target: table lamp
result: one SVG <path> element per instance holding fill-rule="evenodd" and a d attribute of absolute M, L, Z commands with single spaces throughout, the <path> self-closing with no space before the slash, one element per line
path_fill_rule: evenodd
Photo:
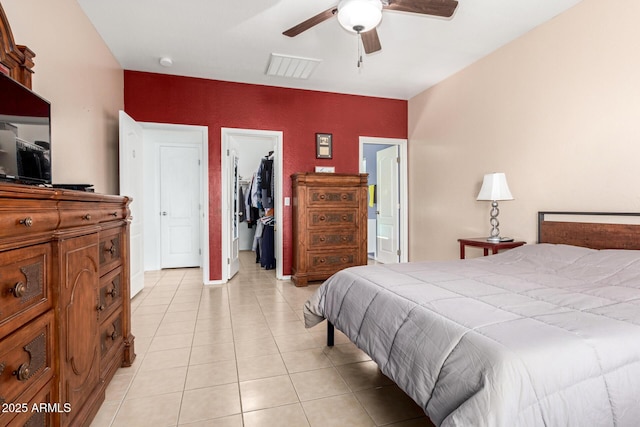
<path fill-rule="evenodd" d="M 490 242 L 510 241 L 510 238 L 501 238 L 500 236 L 498 216 L 499 212 L 498 205 L 498 201 L 507 200 L 513 200 L 513 197 L 509 189 L 504 173 L 493 173 L 484 175 L 483 183 L 477 198 L 480 201 L 491 201 L 490 219 L 490 223 L 492 227 L 490 237 L 486 240 Z"/>

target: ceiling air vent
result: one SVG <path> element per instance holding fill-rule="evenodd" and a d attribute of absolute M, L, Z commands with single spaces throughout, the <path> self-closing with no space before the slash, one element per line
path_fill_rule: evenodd
<path fill-rule="evenodd" d="M 272 53 L 270 59 L 266 73 L 268 75 L 290 78 L 307 79 L 312 73 L 321 61 L 322 60 L 315 59 L 276 54 Z"/>

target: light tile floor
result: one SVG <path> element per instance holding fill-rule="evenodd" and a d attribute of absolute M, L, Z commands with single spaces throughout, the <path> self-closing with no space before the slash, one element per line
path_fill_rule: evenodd
<path fill-rule="evenodd" d="M 332 348 L 326 347 L 326 324 L 306 330 L 302 320 L 302 305 L 319 285 L 297 288 L 289 281 L 277 281 L 273 270 L 265 271 L 256 264 L 253 251 L 241 254 L 241 271 L 226 285 L 202 286 L 200 269 L 176 269 L 145 273 L 145 289 L 132 300 L 132 321 L 137 357 L 132 367 L 119 369 L 106 392 L 106 399 L 91 426 L 136 426 L 248 427 L 269 426 L 391 426 L 398 427 L 431 426 L 421 409 L 377 369 L 376 364 L 336 330 L 336 345 Z"/>

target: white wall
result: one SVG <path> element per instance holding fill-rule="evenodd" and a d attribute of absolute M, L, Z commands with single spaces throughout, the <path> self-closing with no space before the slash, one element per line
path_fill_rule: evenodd
<path fill-rule="evenodd" d="M 515 200 L 500 203 L 501 234 L 536 242 L 536 212 L 540 210 L 621 211 L 640 211 L 640 175 L 637 167 L 640 156 L 640 83 L 640 57 L 635 46 L 640 38 L 640 2 L 633 0 L 585 0 L 578 5 L 409 101 L 410 203 L 410 256 L 412 260 L 455 258 L 458 254 L 457 238 L 488 235 L 489 203 L 475 201 L 484 173 L 505 172 Z"/>
<path fill-rule="evenodd" d="M 52 175 L 54 183 L 91 183 L 98 193 L 118 194 L 118 111 L 124 108 L 123 81 L 123 71 L 76 1 L 72 0 L 43 1 L 39 0 L 2 0 L 2 5 L 9 21 L 17 44 L 26 45 L 36 53 L 32 89 L 51 103 L 52 121 L 51 141 L 52 145 Z"/>

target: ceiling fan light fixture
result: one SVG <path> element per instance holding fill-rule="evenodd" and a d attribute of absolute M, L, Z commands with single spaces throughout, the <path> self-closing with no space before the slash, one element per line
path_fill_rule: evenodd
<path fill-rule="evenodd" d="M 380 0 L 341 0 L 338 6 L 338 20 L 341 26 L 347 30 L 355 33 L 366 32 L 376 27 L 380 22 L 382 18 L 382 4 Z"/>

